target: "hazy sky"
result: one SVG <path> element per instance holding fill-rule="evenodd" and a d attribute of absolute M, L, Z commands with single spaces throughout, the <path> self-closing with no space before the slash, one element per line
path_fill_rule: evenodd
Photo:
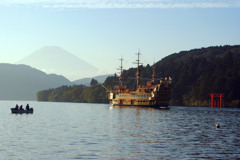
<path fill-rule="evenodd" d="M 82 59 L 107 72 L 114 73 L 119 65 L 118 59 L 123 56 L 124 62 L 124 69 L 133 66 L 132 62 L 136 59 L 136 54 L 139 50 L 142 54 L 141 59 L 144 64 L 148 63 L 152 64 L 154 60 L 157 61 L 170 54 L 178 52 L 183 50 L 220 45 L 231 45 L 240 44 L 240 0 L 100 0 L 0 0 L 0 63 L 13 63 L 21 59 L 42 47 L 52 45 L 61 47 Z"/>

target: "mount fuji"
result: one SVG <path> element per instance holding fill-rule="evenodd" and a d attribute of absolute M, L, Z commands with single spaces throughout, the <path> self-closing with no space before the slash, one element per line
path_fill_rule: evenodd
<path fill-rule="evenodd" d="M 24 64 L 40 70 L 48 74 L 52 74 L 52 73 L 65 76 L 67 78 L 72 81 L 78 79 L 87 77 L 96 76 L 99 69 L 69 52 L 59 47 L 55 46 L 46 46 L 44 47 L 39 49 L 28 56 L 17 62 L 15 63 L 18 64 Z"/>

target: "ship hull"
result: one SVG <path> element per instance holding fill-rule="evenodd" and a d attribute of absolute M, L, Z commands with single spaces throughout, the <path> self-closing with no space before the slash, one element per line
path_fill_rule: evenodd
<path fill-rule="evenodd" d="M 121 104 L 123 105 L 117 104 L 112 104 L 112 106 L 117 107 L 133 107 L 148 108 L 163 109 L 167 110 L 170 109 L 168 106 L 164 106 L 154 105 L 129 105 L 123 104 L 125 105 Z"/>
<path fill-rule="evenodd" d="M 129 91 L 113 92 L 109 94 L 110 104 L 112 104 L 114 106 L 139 106 L 143 107 L 162 108 L 167 108 L 169 105 L 171 89 L 169 87 L 161 85 L 152 85 L 154 86 L 146 87 L 146 86 L 134 91 Z"/>

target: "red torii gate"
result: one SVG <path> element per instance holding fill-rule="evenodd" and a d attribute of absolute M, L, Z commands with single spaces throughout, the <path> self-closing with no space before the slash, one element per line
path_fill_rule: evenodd
<path fill-rule="evenodd" d="M 209 107 L 221 107 L 219 108 L 224 107 L 224 102 L 223 97 L 224 99 L 224 93 L 209 93 L 209 95 L 211 99 L 210 101 L 209 99 Z M 218 98 L 219 98 L 219 100 L 215 99 Z"/>

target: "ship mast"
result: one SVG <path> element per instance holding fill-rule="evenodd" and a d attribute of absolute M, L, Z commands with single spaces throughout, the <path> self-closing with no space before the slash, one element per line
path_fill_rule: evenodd
<path fill-rule="evenodd" d="M 152 67 L 153 69 L 152 80 L 155 85 L 156 78 L 155 71 L 155 62 L 154 62 Z"/>
<path fill-rule="evenodd" d="M 121 89 L 122 89 L 123 85 L 123 80 L 122 73 L 123 65 L 122 67 L 123 58 L 121 58 L 120 61 L 121 61 L 121 65 L 119 69 L 120 71 L 120 76 L 119 77 Z"/>
<path fill-rule="evenodd" d="M 140 84 L 140 72 L 139 67 L 140 61 L 139 56 L 140 58 L 140 52 L 138 52 L 138 59 L 135 61 L 137 61 L 136 65 L 137 63 L 137 70 L 136 74 L 137 80 L 137 88 L 139 88 Z"/>

